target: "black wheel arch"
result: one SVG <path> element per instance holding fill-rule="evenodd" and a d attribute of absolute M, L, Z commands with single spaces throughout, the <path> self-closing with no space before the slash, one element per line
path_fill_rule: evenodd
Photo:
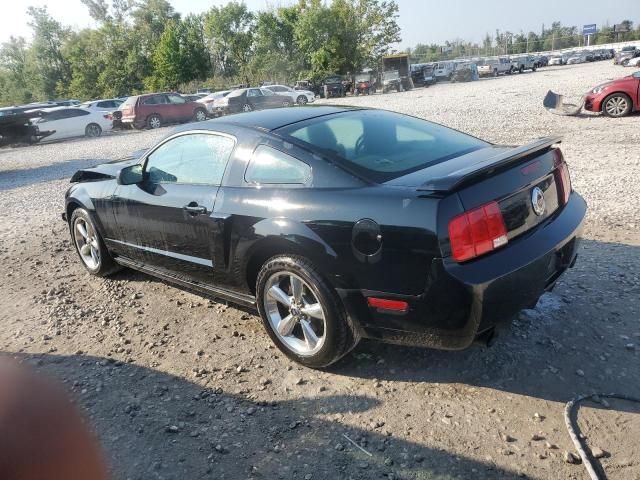
<path fill-rule="evenodd" d="M 259 270 L 268 259 L 278 255 L 295 255 L 304 257 L 311 261 L 327 280 L 336 287 L 341 287 L 346 278 L 340 271 L 337 252 L 320 237 L 308 226 L 300 223 L 281 219 L 266 219 L 253 226 L 254 230 L 258 236 L 252 243 L 244 248 L 240 244 L 235 255 L 236 259 L 244 258 L 243 270 L 247 288 L 255 295 L 255 283 Z"/>

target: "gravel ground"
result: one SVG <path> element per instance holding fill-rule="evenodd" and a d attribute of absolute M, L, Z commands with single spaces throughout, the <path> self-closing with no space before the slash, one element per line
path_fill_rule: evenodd
<path fill-rule="evenodd" d="M 492 348 L 476 346 L 460 353 L 380 345 L 365 341 L 329 371 L 310 371 L 288 361 L 271 344 L 255 316 L 240 309 L 207 300 L 137 273 L 126 270 L 109 279 L 90 278 L 80 265 L 59 215 L 69 176 L 80 166 L 92 165 L 150 145 L 169 130 L 120 133 L 102 138 L 0 150 L 0 276 L 0 350 L 30 363 L 64 382 L 88 417 L 106 450 L 115 479 L 260 479 L 457 479 L 478 478 L 587 479 L 585 467 L 565 462 L 566 453 L 573 450 L 562 420 L 564 403 L 579 393 L 616 391 L 640 397 L 640 261 L 638 157 L 638 116 L 615 120 L 589 114 L 574 118 L 550 116 L 540 105 L 548 88 L 576 97 L 598 83 L 630 72 L 607 62 L 558 68 L 466 84 L 444 84 L 404 93 L 342 99 L 341 103 L 382 107 L 427 118 L 495 142 L 518 144 L 546 134 L 564 134 L 563 150 L 570 165 L 574 186 L 589 202 L 589 213 L 578 263 L 533 310 L 523 311 Z M 587 405 L 577 419 L 590 446 L 607 452 L 600 460 L 610 479 L 640 479 L 640 419 L 637 405 L 614 401 Z"/>

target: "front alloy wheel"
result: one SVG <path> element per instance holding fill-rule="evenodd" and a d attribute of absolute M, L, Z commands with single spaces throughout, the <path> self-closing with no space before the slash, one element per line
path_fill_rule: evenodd
<path fill-rule="evenodd" d="M 609 97 L 605 100 L 603 108 L 603 112 L 608 116 L 613 117 L 621 117 L 626 115 L 630 112 L 631 108 L 631 104 L 628 97 L 626 95 L 618 94 L 614 94 Z"/>
<path fill-rule="evenodd" d="M 358 332 L 349 318 L 334 288 L 325 279 L 308 259 L 297 256 L 278 256 L 270 259 L 262 266 L 256 282 L 257 302 L 261 318 L 267 332 L 278 348 L 290 358 L 308 367 L 317 368 L 325 367 L 335 362 L 351 350 L 356 344 L 359 338 Z"/>
<path fill-rule="evenodd" d="M 306 96 L 304 95 L 300 95 L 297 99 L 297 103 L 300 105 L 306 105 L 308 102 L 308 100 Z"/>
<path fill-rule="evenodd" d="M 251 105 L 247 103 L 248 104 L 244 104 L 243 109 L 244 112 L 248 112 L 252 111 L 252 107 Z"/>
<path fill-rule="evenodd" d="M 74 239 L 80 256 L 85 265 L 91 270 L 95 270 L 99 268 L 100 264 L 100 249 L 96 235 L 96 233 L 90 221 L 80 217 L 74 221 Z"/>
<path fill-rule="evenodd" d="M 79 256 L 86 269 L 92 274 L 100 276 L 106 276 L 119 268 L 114 261 L 107 249 L 88 212 L 82 208 L 78 208 L 73 211 L 69 222 L 72 238 Z"/>

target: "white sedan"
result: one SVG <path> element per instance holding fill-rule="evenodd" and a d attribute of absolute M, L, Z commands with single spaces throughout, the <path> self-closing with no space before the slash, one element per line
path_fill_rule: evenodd
<path fill-rule="evenodd" d="M 98 111 L 93 111 L 80 107 L 58 107 L 40 110 L 41 116 L 34 118 L 33 122 L 41 132 L 50 131 L 55 132 L 43 139 L 47 141 L 73 137 L 85 136 L 90 137 L 98 137 L 105 131 L 110 131 L 112 128 L 112 119 L 111 114 Z"/>
<path fill-rule="evenodd" d="M 103 99 L 101 100 L 95 100 L 82 103 L 80 107 L 93 111 L 102 112 L 112 112 L 118 109 L 123 102 L 123 100 L 119 99 Z"/>
<path fill-rule="evenodd" d="M 211 93 L 196 101 L 205 105 L 207 111 L 210 116 L 216 115 L 221 110 L 218 101 L 223 98 L 227 96 L 232 90 L 225 90 Z"/>
<path fill-rule="evenodd" d="M 306 90 L 296 90 L 290 87 L 283 85 L 270 85 L 263 87 L 269 90 L 278 95 L 290 97 L 293 102 L 299 105 L 304 105 L 312 102 L 315 100 L 315 96 L 313 92 Z"/>

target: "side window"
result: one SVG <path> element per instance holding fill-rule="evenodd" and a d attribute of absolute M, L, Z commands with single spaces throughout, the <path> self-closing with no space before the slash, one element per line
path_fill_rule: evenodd
<path fill-rule="evenodd" d="M 70 118 L 84 116 L 90 114 L 87 111 L 78 109 L 69 109 L 66 114 L 64 118 Z"/>
<path fill-rule="evenodd" d="M 146 105 L 154 105 L 158 103 L 157 100 L 157 96 L 153 95 L 155 96 L 151 96 L 143 100 L 143 104 Z"/>
<path fill-rule="evenodd" d="M 255 151 L 245 173 L 245 179 L 248 183 L 267 184 L 304 184 L 311 176 L 311 167 L 305 163 L 278 150 L 265 145 L 259 145 Z"/>
<path fill-rule="evenodd" d="M 176 95 L 170 95 L 168 96 L 170 103 L 175 104 L 182 104 L 186 103 L 185 97 L 184 99 L 183 97 Z"/>
<path fill-rule="evenodd" d="M 250 97 L 255 97 L 262 96 L 262 94 L 260 90 L 258 89 L 249 89 L 247 93 L 247 96 Z"/>
<path fill-rule="evenodd" d="M 235 144 L 234 140 L 225 136 L 209 134 L 188 134 L 170 140 L 158 148 L 148 157 L 145 172 L 150 183 L 170 183 L 203 184 L 219 185 L 221 182 L 228 159 Z"/>

